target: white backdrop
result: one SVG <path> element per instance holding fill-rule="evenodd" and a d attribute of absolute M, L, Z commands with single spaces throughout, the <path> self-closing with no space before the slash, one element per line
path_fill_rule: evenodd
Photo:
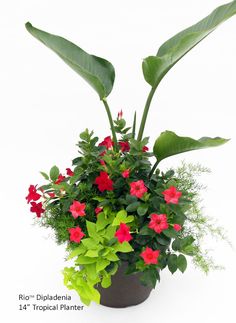
<path fill-rule="evenodd" d="M 19 311 L 18 294 L 68 294 L 72 296 L 72 304 L 82 304 L 74 292 L 69 292 L 63 285 L 61 271 L 64 266 L 64 247 L 57 247 L 47 231 L 32 225 L 32 218 L 25 200 L 29 184 L 42 184 L 41 170 L 47 171 L 56 163 L 62 170 L 69 166 L 77 153 L 76 144 L 80 132 L 86 128 L 93 129 L 102 138 L 110 133 L 104 109 L 95 92 L 56 56 L 28 34 L 23 25 L 28 20 L 35 26 L 70 39 L 89 52 L 105 58 L 112 62 L 116 70 L 115 86 L 109 100 L 114 116 L 122 108 L 128 121 L 132 121 L 133 110 L 137 109 L 139 119 L 149 88 L 143 78 L 141 68 L 142 59 L 157 52 L 158 48 L 166 39 L 204 17 L 223 2 L 219 0 L 189 0 L 167 1 L 154 0 L 136 1 L 90 1 L 28 0 L 10 1 L 0 3 L 0 39 L 1 43 L 0 62 L 1 152 L 1 183 L 0 187 L 1 207 L 1 305 L 6 312 L 0 311 L 0 315 L 4 317 L 4 322 L 58 322 L 107 323 L 131 320 L 140 323 L 144 321 L 155 322 L 205 322 L 210 323 L 233 322 L 235 302 L 234 296 L 236 263 L 235 252 L 223 243 L 211 242 L 216 260 L 227 268 L 223 271 L 213 272 L 206 276 L 190 264 L 184 276 L 180 273 L 173 275 L 163 271 L 160 284 L 147 302 L 134 308 L 116 310 L 93 305 L 80 312 L 55 312 Z M 204 136 L 220 136 L 233 139 L 226 145 L 218 148 L 195 152 L 172 158 L 162 164 L 164 168 L 178 165 L 184 157 L 187 162 L 199 162 L 212 169 L 212 174 L 203 179 L 209 190 L 203 195 L 206 214 L 213 216 L 228 230 L 228 234 L 235 246 L 235 188 L 236 140 L 235 117 L 236 51 L 236 16 L 221 26 L 172 69 L 162 82 L 153 101 L 146 132 L 151 138 L 151 144 L 159 133 L 166 129 L 197 138 Z"/>

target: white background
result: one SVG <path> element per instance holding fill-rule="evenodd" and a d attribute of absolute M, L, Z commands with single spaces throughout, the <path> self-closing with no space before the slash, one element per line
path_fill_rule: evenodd
<path fill-rule="evenodd" d="M 172 276 L 168 271 L 163 272 L 161 282 L 148 300 L 140 306 L 121 310 L 115 310 L 93 304 L 82 312 L 47 312 L 19 311 L 18 293 L 68 294 L 72 296 L 72 304 L 81 304 L 76 294 L 68 291 L 63 285 L 61 271 L 64 266 L 64 247 L 58 247 L 49 236 L 49 232 L 33 225 L 32 216 L 25 200 L 29 184 L 42 184 L 40 170 L 48 171 L 52 165 L 57 164 L 62 171 L 71 164 L 71 159 L 77 155 L 76 143 L 80 132 L 87 127 L 93 130 L 102 138 L 110 133 L 104 109 L 95 92 L 56 56 L 28 34 L 23 25 L 28 19 L 34 26 L 70 39 L 87 51 L 110 60 L 116 68 L 116 77 L 114 89 L 108 100 L 115 116 L 122 107 L 127 120 L 131 122 L 134 109 L 138 112 L 139 121 L 149 87 L 142 77 L 141 63 L 143 58 L 156 53 L 158 48 L 166 39 L 204 17 L 223 2 L 217 0 L 139 1 L 90 1 L 28 0 L 14 1 L 8 0 L 0 3 L 0 63 L 1 151 L 1 182 L 0 186 L 1 208 L 1 308 L 0 315 L 4 317 L 4 322 L 56 322 L 105 323 L 126 321 L 139 322 L 208 322 L 233 322 L 235 310 L 235 272 L 236 268 L 235 251 L 221 243 L 211 242 L 210 246 L 215 248 L 215 259 L 225 266 L 226 270 L 205 275 L 190 265 L 184 275 L 179 273 Z M 161 165 L 165 168 L 178 165 L 183 158 L 188 162 L 199 162 L 212 169 L 212 174 L 204 178 L 209 190 L 203 195 L 206 214 L 213 216 L 228 230 L 228 234 L 235 246 L 235 189 L 236 139 L 235 120 L 236 48 L 236 16 L 221 26 L 174 67 L 163 80 L 154 98 L 145 133 L 151 136 L 151 145 L 160 132 L 167 129 L 196 138 L 203 136 L 220 136 L 233 139 L 226 145 L 215 149 L 194 152 L 171 158 Z"/>

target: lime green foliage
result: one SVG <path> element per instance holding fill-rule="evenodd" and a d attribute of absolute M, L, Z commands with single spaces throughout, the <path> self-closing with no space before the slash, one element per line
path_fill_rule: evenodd
<path fill-rule="evenodd" d="M 216 264 L 209 254 L 211 252 L 201 246 L 205 246 L 204 240 L 208 235 L 219 240 L 224 240 L 231 245 L 231 244 L 223 228 L 216 225 L 214 219 L 203 214 L 203 210 L 201 206 L 201 194 L 205 187 L 198 182 L 197 178 L 203 174 L 210 173 L 210 170 L 198 164 L 197 165 L 182 163 L 182 165 L 176 169 L 176 174 L 178 187 L 183 191 L 187 192 L 191 198 L 191 202 L 185 214 L 186 214 L 185 229 L 183 233 L 184 239 L 191 241 L 191 243 L 187 245 L 187 250 L 182 250 L 185 254 L 193 256 L 191 257 L 195 265 L 207 273 L 212 269 L 220 269 L 223 267 Z M 192 238 L 189 240 L 188 236 Z"/>
<path fill-rule="evenodd" d="M 116 253 L 128 253 L 133 251 L 133 247 L 126 241 L 120 244 L 114 236 L 116 230 L 120 223 L 120 219 L 124 223 L 132 222 L 134 218 L 127 215 L 126 211 L 122 210 L 116 214 L 111 211 L 109 207 L 105 207 L 104 212 L 100 212 L 97 223 L 86 221 L 86 225 L 88 234 L 88 238 L 84 238 L 79 246 L 73 248 L 68 257 L 68 259 L 74 259 L 75 267 L 67 268 L 64 269 L 64 284 L 70 289 L 74 289 L 79 294 L 81 301 L 88 305 L 93 301 L 99 303 L 100 295 L 95 287 L 99 282 L 103 288 L 108 288 L 111 284 L 111 276 L 115 274 L 118 268 L 118 263 L 120 259 Z M 81 269 L 76 269 L 77 266 Z"/>

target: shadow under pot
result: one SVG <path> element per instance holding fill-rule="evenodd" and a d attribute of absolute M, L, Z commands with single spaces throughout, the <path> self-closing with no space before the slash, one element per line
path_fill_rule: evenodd
<path fill-rule="evenodd" d="M 118 308 L 122 308 L 140 304 L 146 300 L 149 296 L 152 290 L 152 287 L 142 285 L 140 281 L 141 273 L 136 273 L 127 275 L 125 273 L 129 264 L 122 262 L 122 264 L 118 269 L 115 275 L 110 278 L 112 282 L 111 286 L 107 288 L 103 288 L 99 285 L 97 288 L 101 295 L 101 299 L 100 304 L 109 307 Z"/>

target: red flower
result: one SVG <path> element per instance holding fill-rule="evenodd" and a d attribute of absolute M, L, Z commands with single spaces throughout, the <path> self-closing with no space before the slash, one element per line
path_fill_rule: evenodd
<path fill-rule="evenodd" d="M 102 213 L 103 208 L 101 207 L 96 207 L 95 210 L 95 214 L 98 215 L 101 211 Z"/>
<path fill-rule="evenodd" d="M 162 231 L 168 229 L 167 217 L 166 214 L 153 214 L 155 213 L 151 214 L 151 221 L 149 223 L 148 227 L 154 230 L 155 232 L 160 234 Z"/>
<path fill-rule="evenodd" d="M 142 152 L 146 152 L 150 150 L 149 149 L 147 146 L 143 146 L 142 151 Z"/>
<path fill-rule="evenodd" d="M 35 185 L 30 185 L 29 189 L 28 190 L 29 192 L 27 196 L 26 197 L 27 203 L 28 203 L 33 200 L 33 201 L 37 201 L 41 196 L 41 195 L 37 193 L 37 191 L 36 186 L 38 185 L 33 186 Z"/>
<path fill-rule="evenodd" d="M 182 229 L 182 226 L 178 224 L 174 224 L 173 226 L 174 230 L 178 232 L 179 231 Z"/>
<path fill-rule="evenodd" d="M 123 111 L 121 109 L 119 113 L 118 111 L 118 119 L 122 119 L 123 115 Z"/>
<path fill-rule="evenodd" d="M 54 198 L 55 197 L 55 193 L 51 192 L 46 193 L 51 197 L 49 198 Z"/>
<path fill-rule="evenodd" d="M 125 241 L 131 241 L 129 240 L 133 239 L 129 231 L 130 229 L 130 227 L 123 223 L 120 223 L 120 226 L 118 230 L 116 231 L 115 236 L 116 238 L 117 236 L 118 241 L 121 243 Z"/>
<path fill-rule="evenodd" d="M 110 136 L 107 136 L 100 144 L 99 142 L 99 146 L 104 146 L 107 148 L 105 149 L 110 149 L 114 146 L 114 142 L 112 140 Z"/>
<path fill-rule="evenodd" d="M 75 227 L 77 228 L 69 228 L 68 230 L 70 234 L 70 241 L 71 241 L 75 242 L 80 243 L 81 240 L 85 235 L 82 231 L 80 227 Z"/>
<path fill-rule="evenodd" d="M 158 259 L 156 258 L 158 258 L 160 254 L 160 250 L 152 250 L 151 248 L 147 247 L 146 248 L 140 255 L 143 259 L 145 263 L 145 264 L 149 265 L 150 264 L 156 264 L 158 263 Z"/>
<path fill-rule="evenodd" d="M 182 192 L 177 191 L 175 186 L 172 186 L 168 189 L 167 189 L 161 193 L 164 195 L 164 198 L 167 204 L 171 203 L 174 204 L 178 204 L 178 201 L 181 196 L 182 196 Z"/>
<path fill-rule="evenodd" d="M 40 218 L 42 213 L 46 212 L 44 211 L 46 210 L 42 208 L 42 202 L 39 203 L 33 202 L 30 203 L 31 205 L 30 211 L 33 212 L 35 212 L 38 218 Z"/>
<path fill-rule="evenodd" d="M 130 150 L 130 146 L 128 142 L 126 141 L 121 142 L 123 141 L 119 142 L 120 147 L 122 152 L 128 152 Z"/>
<path fill-rule="evenodd" d="M 85 210 L 84 212 L 86 205 L 85 203 L 81 203 L 77 201 L 74 200 L 72 205 L 70 206 L 70 210 L 69 210 L 72 214 L 72 215 L 75 219 L 79 216 L 85 216 Z"/>
<path fill-rule="evenodd" d="M 95 179 L 95 184 L 98 185 L 98 189 L 102 192 L 106 190 L 110 191 L 113 190 L 113 182 L 109 177 L 108 173 L 107 173 L 103 171 L 101 171 L 99 176 Z"/>
<path fill-rule="evenodd" d="M 60 184 L 65 178 L 66 177 L 61 174 L 59 174 L 58 178 L 55 182 L 55 184 Z"/>
<path fill-rule="evenodd" d="M 128 169 L 124 170 L 122 173 L 122 177 L 125 178 L 129 178 L 130 174 L 130 170 Z"/>
<path fill-rule="evenodd" d="M 135 182 L 130 183 L 130 195 L 131 195 L 135 196 L 139 198 L 143 198 L 141 197 L 143 196 L 146 191 L 147 193 L 147 189 L 143 181 L 144 180 L 140 180 Z"/>
<path fill-rule="evenodd" d="M 66 168 L 67 174 L 69 176 L 74 176 L 74 172 L 69 168 Z"/>

